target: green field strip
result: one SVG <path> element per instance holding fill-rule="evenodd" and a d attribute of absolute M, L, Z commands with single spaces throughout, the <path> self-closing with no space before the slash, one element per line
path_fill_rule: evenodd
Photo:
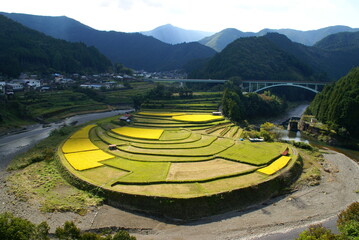
<path fill-rule="evenodd" d="M 205 132 L 208 134 L 212 133 L 218 130 L 226 127 L 227 126 L 233 124 L 229 121 L 226 121 L 226 122 L 215 125 L 212 125 L 214 126 L 210 128 Z"/>
<path fill-rule="evenodd" d="M 213 156 L 168 156 L 152 155 L 140 153 L 134 153 L 117 150 L 118 151 L 111 151 L 111 155 L 112 154 L 116 156 L 130 160 L 137 161 L 159 162 L 190 162 L 203 161 L 210 160 L 214 158 Z"/>
<path fill-rule="evenodd" d="M 182 143 L 166 144 L 158 143 L 154 144 L 138 143 L 131 143 L 130 145 L 138 148 L 151 149 L 183 149 L 200 148 L 208 146 L 212 144 L 212 143 L 218 138 L 214 136 L 210 136 L 202 135 L 201 139 L 197 141 L 189 143 Z"/>
<path fill-rule="evenodd" d="M 225 159 L 226 159 L 254 165 L 259 166 L 267 164 L 275 159 L 281 155 L 284 150 L 286 145 L 282 143 L 278 143 L 258 142 L 254 143 L 247 141 L 242 142 L 238 143 L 217 155 Z"/>
<path fill-rule="evenodd" d="M 169 184 L 171 183 L 165 184 L 161 183 L 159 184 L 137 185 L 121 184 L 117 184 L 110 188 L 114 191 L 117 191 L 125 193 L 146 196 L 172 197 L 179 198 L 188 198 L 200 196 L 205 196 L 207 193 L 203 191 L 204 189 L 197 183 L 185 183 L 181 184 L 175 183 Z"/>
<path fill-rule="evenodd" d="M 114 181 L 116 182 L 133 183 L 159 182 L 165 181 L 171 164 L 170 162 L 147 162 L 133 161 L 125 159 L 120 158 L 116 158 L 101 162 L 102 164 L 130 172 Z"/>
<path fill-rule="evenodd" d="M 89 137 L 92 142 L 97 141 L 101 141 L 103 140 L 99 138 L 97 134 L 97 128 L 100 128 L 97 126 L 95 127 L 90 129 L 89 133 Z"/>
<path fill-rule="evenodd" d="M 109 136 L 105 130 L 100 127 L 98 127 L 94 130 L 96 130 L 96 133 L 99 139 L 106 143 L 110 145 L 110 144 L 121 145 L 128 144 L 128 141 L 120 140 L 120 139 Z"/>
<path fill-rule="evenodd" d="M 175 183 L 179 184 L 190 183 L 203 183 L 224 179 L 228 179 L 249 174 L 252 174 L 257 171 L 257 167 L 256 169 L 252 170 L 245 171 L 238 173 L 222 175 L 214 177 L 208 178 L 185 180 L 162 180 L 157 177 L 157 179 L 151 175 L 153 173 L 147 173 L 142 169 L 137 171 L 139 173 L 133 172 L 121 177 L 112 183 L 112 186 L 119 184 L 133 185 L 137 185 L 160 184 L 171 184 Z M 153 169 L 153 170 L 155 174 L 159 174 L 161 173 L 159 169 Z M 152 167 L 151 170 L 152 172 Z"/>
<path fill-rule="evenodd" d="M 165 109 L 169 108 L 174 109 L 216 109 L 218 108 L 218 104 L 216 103 L 201 103 L 183 104 L 173 104 L 169 102 L 165 103 L 158 103 L 160 104 L 154 103 L 146 103 L 142 105 L 145 108 L 150 108 Z"/>
<path fill-rule="evenodd" d="M 138 123 L 136 122 L 132 125 L 136 126 L 147 127 L 152 127 L 157 128 L 155 127 L 168 128 L 194 128 L 201 127 L 199 128 L 210 127 L 215 126 L 219 124 L 230 123 L 230 121 L 226 119 L 220 119 L 219 121 L 203 122 L 186 122 L 188 121 L 179 122 L 176 124 L 158 124 L 142 123 Z"/>
<path fill-rule="evenodd" d="M 181 124 L 182 123 L 172 124 L 156 124 L 138 123 L 134 122 L 136 123 L 133 123 L 133 126 L 152 128 L 156 128 L 160 127 L 164 129 L 169 128 L 169 129 L 178 128 L 184 128 L 201 127 L 209 127 L 214 125 L 212 123 L 208 123 L 204 124 L 200 123 L 195 124 L 185 123 L 185 122 Z"/>
<path fill-rule="evenodd" d="M 184 140 L 190 137 L 192 133 L 193 132 L 187 129 L 179 129 L 177 130 L 165 130 L 159 139 L 161 141 L 177 141 Z"/>
<path fill-rule="evenodd" d="M 243 129 L 241 128 L 239 128 L 236 134 L 234 134 L 232 138 L 236 139 L 240 139 L 242 137 Z"/>
<path fill-rule="evenodd" d="M 224 136 L 225 137 L 233 138 L 233 137 L 237 132 L 239 128 L 240 127 L 236 125 L 232 125 L 229 130 Z"/>
<path fill-rule="evenodd" d="M 181 149 L 171 149 L 170 151 L 166 150 L 158 149 L 150 149 L 140 148 L 132 146 L 118 146 L 118 149 L 124 152 L 133 153 L 138 153 L 150 155 L 165 156 L 175 156 L 180 157 L 184 156 L 191 157 L 195 157 L 202 156 L 207 157 L 215 155 L 233 146 L 234 145 L 234 141 L 230 139 L 216 139 L 213 143 L 208 146 L 202 147 L 203 148 Z"/>
<path fill-rule="evenodd" d="M 232 191 L 236 189 L 254 186 L 264 181 L 269 178 L 258 173 L 254 172 L 253 173 L 231 177 L 223 178 L 210 181 L 200 182 L 169 183 L 155 183 L 144 185 L 121 184 L 119 183 L 113 185 L 112 190 L 131 194 L 135 194 L 147 196 L 154 196 L 175 198 L 186 199 L 193 198 Z"/>
<path fill-rule="evenodd" d="M 231 125 L 227 126 L 220 132 L 220 136 L 222 137 L 227 134 L 227 131 L 228 133 L 233 125 L 232 123 Z"/>
<path fill-rule="evenodd" d="M 147 118 L 139 117 L 135 117 L 134 122 L 137 123 L 141 123 L 158 124 L 178 124 L 178 121 L 176 121 L 170 118 L 169 119 L 161 118 Z"/>
<path fill-rule="evenodd" d="M 152 140 L 138 139 L 122 136 L 112 132 L 109 131 L 105 133 L 111 137 L 113 137 L 123 141 L 138 143 L 149 143 L 154 144 L 158 143 L 165 144 L 169 144 L 186 143 L 193 142 L 197 141 L 201 139 L 201 135 L 199 134 L 194 134 L 192 133 L 188 138 L 181 140 L 176 141 L 170 140 L 171 141 L 157 140 Z"/>
<path fill-rule="evenodd" d="M 217 97 L 213 98 L 201 98 L 183 99 L 170 99 L 171 103 L 179 103 L 183 104 L 190 103 L 198 103 L 207 102 L 218 103 L 222 100 L 221 99 L 220 97 Z M 164 103 L 168 103 L 168 100 L 151 100 L 151 103 L 161 104 Z"/>

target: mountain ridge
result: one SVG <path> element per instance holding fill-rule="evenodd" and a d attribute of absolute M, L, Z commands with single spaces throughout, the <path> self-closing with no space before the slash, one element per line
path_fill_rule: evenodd
<path fill-rule="evenodd" d="M 100 31 L 87 26 L 77 21 L 67 17 L 52 17 L 23 14 L 9 13 L 0 13 L 28 27 L 53 37 L 72 42 L 82 42 L 89 46 L 94 46 L 114 63 L 121 63 L 128 67 L 139 70 L 154 71 L 162 71 L 178 69 L 182 68 L 187 62 L 196 59 L 212 57 L 215 53 L 214 50 L 196 42 L 192 43 L 185 43 L 174 45 L 164 43 L 152 37 L 143 35 L 139 33 L 128 33 L 112 31 Z"/>
<path fill-rule="evenodd" d="M 243 32 L 235 28 L 231 28 L 225 29 L 211 36 L 205 38 L 199 41 L 201 43 L 214 49 L 218 52 L 222 51 L 228 44 L 239 38 L 244 37 L 259 36 L 263 36 L 269 33 L 273 32 L 282 34 L 286 36 L 291 40 L 295 42 L 303 44 L 307 46 L 313 46 L 317 42 L 329 35 L 347 31 L 351 32 L 355 32 L 359 31 L 359 28 L 352 28 L 345 26 L 338 25 L 336 26 L 331 26 L 315 30 L 303 31 L 291 29 L 264 29 L 256 33 L 252 32 Z"/>
<path fill-rule="evenodd" d="M 198 69 L 192 69 L 191 77 L 198 78 L 225 78 L 237 76 L 243 79 L 260 79 L 264 77 L 261 73 L 266 72 L 269 78 L 277 77 L 277 80 L 284 79 L 283 74 L 289 75 L 288 79 L 306 78 L 321 81 L 335 80 L 345 75 L 354 66 L 359 66 L 359 45 L 349 48 L 337 47 L 333 46 L 331 50 L 314 46 L 313 47 L 294 42 L 284 35 L 277 33 L 268 33 L 264 36 L 258 37 L 239 38 L 231 43 L 224 49 L 214 57 L 205 62 L 197 64 Z M 258 39 L 267 39 L 271 44 L 263 40 L 258 41 Z M 196 62 L 191 65 L 196 66 Z M 359 33 L 351 33 L 355 35 Z M 289 63 L 288 67 L 285 63 Z M 295 75 L 296 71 L 299 75 Z"/>
<path fill-rule="evenodd" d="M 209 32 L 194 30 L 188 30 L 177 27 L 170 24 L 166 24 L 149 31 L 143 31 L 139 32 L 147 36 L 151 36 L 163 42 L 171 44 L 177 44 L 187 42 L 195 42 L 200 40 L 205 37 L 209 36 L 213 34 L 213 32 Z"/>
<path fill-rule="evenodd" d="M 0 71 L 3 75 L 17 77 L 22 71 L 37 71 L 41 72 L 56 71 L 62 71 L 71 73 L 88 72 L 105 72 L 112 66 L 111 62 L 94 47 L 88 47 L 82 43 L 73 43 L 51 37 L 39 32 L 26 27 L 0 14 Z"/>

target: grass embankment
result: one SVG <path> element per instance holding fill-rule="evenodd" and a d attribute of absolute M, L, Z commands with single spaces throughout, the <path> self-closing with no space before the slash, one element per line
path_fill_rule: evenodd
<path fill-rule="evenodd" d="M 33 202 L 39 204 L 41 210 L 46 212 L 63 211 L 71 211 L 81 214 L 85 214 L 89 207 L 97 205 L 101 203 L 103 199 L 93 194 L 76 188 L 63 179 L 58 169 L 55 158 L 55 151 L 58 145 L 72 133 L 79 129 L 79 127 L 65 127 L 59 130 L 55 130 L 48 138 L 43 140 L 27 152 L 15 157 L 8 167 L 8 171 L 12 171 L 11 175 L 7 179 L 9 190 L 18 200 Z"/>

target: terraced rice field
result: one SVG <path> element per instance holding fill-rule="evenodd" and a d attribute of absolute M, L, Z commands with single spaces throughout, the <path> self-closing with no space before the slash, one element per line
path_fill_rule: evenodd
<path fill-rule="evenodd" d="M 240 141 L 242 129 L 221 116 L 214 116 L 210 114 L 181 112 L 177 110 L 173 112 L 155 111 L 146 110 L 135 114 L 133 123 L 129 126 L 120 127 L 113 124 L 113 129 L 106 130 L 97 125 L 89 125 L 72 135 L 59 149 L 59 155 L 62 163 L 73 175 L 93 185 L 112 191 L 129 194 L 154 197 L 166 197 L 178 199 L 187 199 L 233 191 L 238 189 L 257 185 L 265 181 L 278 177 L 281 173 L 291 168 L 298 157 L 293 149 L 286 144 L 278 143 Z M 286 148 L 290 148 L 287 156 L 281 156 Z M 112 145 L 111 150 L 108 145 Z"/>

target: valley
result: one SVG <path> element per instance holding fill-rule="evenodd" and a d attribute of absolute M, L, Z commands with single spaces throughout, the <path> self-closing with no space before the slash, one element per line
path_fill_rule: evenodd
<path fill-rule="evenodd" d="M 307 31 L 268 28 L 255 32 L 243 32 L 231 27 L 218 32 L 186 30 L 167 24 L 151 31 L 127 32 L 98 30 L 66 16 L 56 17 L 0 12 L 0 156 L 0 222 L 11 214 L 39 225 L 33 232 L 39 239 L 60 238 L 58 228 L 68 220 L 79 227 L 85 238 L 91 235 L 95 239 L 115 239 L 120 230 L 125 230 L 126 239 L 305 239 L 306 230 L 314 224 L 323 224 L 337 238 L 355 237 L 357 222 L 336 221 L 338 214 L 352 204 L 358 201 L 359 171 L 358 159 L 359 133 L 357 122 L 359 115 L 359 29 L 339 25 Z M 0 224 L 0 239 L 3 229 L 13 229 Z M 41 224 L 45 220 L 50 228 Z M 289 124 L 280 126 L 287 119 Z"/>

